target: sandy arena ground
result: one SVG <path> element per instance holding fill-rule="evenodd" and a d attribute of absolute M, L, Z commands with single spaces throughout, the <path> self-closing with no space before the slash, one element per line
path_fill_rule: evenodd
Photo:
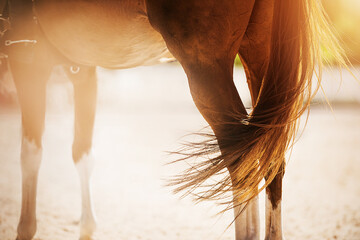
<path fill-rule="evenodd" d="M 169 66 L 164 68 L 150 67 L 118 72 L 99 70 L 99 97 L 94 136 L 94 152 L 96 163 L 93 179 L 93 190 L 95 209 L 98 219 L 98 226 L 95 239 L 148 240 L 234 240 L 233 227 L 226 229 L 232 218 L 231 212 L 217 217 L 216 213 L 222 208 L 209 201 L 195 205 L 189 198 L 181 199 L 165 186 L 165 178 L 182 170 L 182 166 L 164 166 L 173 159 L 165 152 L 179 148 L 180 138 L 186 134 L 201 129 L 206 124 L 192 103 L 183 71 L 177 67 Z M 351 105 L 334 104 L 334 113 L 324 106 L 316 105 L 312 108 L 308 124 L 305 131 L 293 150 L 284 180 L 283 209 L 284 234 L 287 240 L 320 240 L 327 239 L 360 240 L 360 105 L 354 103 L 360 95 L 360 86 L 348 87 L 348 93 L 335 99 L 350 101 Z M 78 220 L 80 215 L 80 203 L 79 180 L 71 159 L 71 149 L 73 130 L 73 119 L 70 83 L 53 80 L 48 89 L 48 111 L 43 141 L 44 149 L 39 179 L 37 212 L 38 220 L 38 229 L 35 239 L 69 240 L 79 238 Z M 8 109 L 0 108 L 0 240 L 15 240 L 16 228 L 20 212 L 21 194 L 20 155 L 21 117 L 18 109 Z M 262 208 L 262 234 L 264 235 L 264 212 Z M 261 196 L 262 207 L 265 198 Z M 249 104 L 249 98 L 244 103 Z"/>

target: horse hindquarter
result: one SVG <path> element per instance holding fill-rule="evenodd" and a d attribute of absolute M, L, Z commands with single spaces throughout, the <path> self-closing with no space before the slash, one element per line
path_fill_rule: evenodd
<path fill-rule="evenodd" d="M 247 131 L 247 126 L 241 123 L 241 119 L 247 119 L 247 113 L 233 82 L 233 65 L 235 56 L 239 49 L 253 9 L 254 1 L 249 1 L 245 4 L 240 1 L 229 1 L 225 2 L 211 1 L 204 2 L 190 1 L 178 5 L 176 1 L 152 1 L 148 0 L 147 5 L 150 22 L 163 36 L 171 53 L 180 61 L 188 77 L 191 93 L 195 103 L 201 113 L 213 129 L 222 154 L 223 162 L 212 159 L 206 163 L 206 171 L 201 171 L 205 174 L 191 173 L 175 182 L 179 186 L 178 190 L 183 190 L 189 187 L 197 186 L 212 174 L 216 174 L 224 169 L 230 170 L 230 177 L 223 179 L 223 184 L 218 185 L 201 197 L 210 199 L 219 197 L 223 191 L 218 186 L 233 190 L 234 199 L 233 203 L 235 214 L 236 239 L 259 239 L 259 222 L 257 198 L 252 200 L 241 216 L 238 216 L 243 208 L 239 199 L 239 191 L 235 188 L 238 177 L 237 173 L 233 167 L 240 160 L 240 156 L 232 157 L 234 153 L 233 148 L 237 146 L 236 139 Z M 205 146 L 204 149 L 210 149 L 214 146 Z M 219 164 L 212 164 L 219 161 Z"/>
<path fill-rule="evenodd" d="M 173 183 L 178 184 L 178 190 L 192 189 L 200 185 L 210 176 L 218 173 L 225 169 L 229 169 L 230 175 L 201 196 L 202 199 L 219 199 L 225 191 L 233 190 L 235 207 L 254 198 L 259 193 L 258 186 L 265 177 L 265 185 L 261 186 L 261 190 L 268 186 L 269 209 L 267 219 L 267 239 L 282 239 L 280 222 L 279 193 L 284 167 L 284 155 L 296 133 L 298 118 L 306 108 L 301 104 L 308 93 L 306 87 L 310 84 L 314 60 L 318 60 L 312 51 L 317 48 L 311 45 L 313 26 L 308 20 L 313 7 L 317 7 L 312 0 L 298 0 L 290 2 L 285 0 L 275 1 L 272 22 L 271 38 L 264 36 L 268 50 L 267 54 L 269 61 L 261 57 L 256 68 L 250 58 L 244 54 L 241 46 L 244 33 L 251 28 L 249 22 L 259 9 L 254 8 L 254 1 L 226 1 L 226 3 L 191 1 L 181 2 L 160 0 L 162 1 L 146 0 L 150 23 L 162 34 L 170 51 L 180 62 L 184 68 L 189 80 L 190 89 L 195 103 L 201 113 L 213 129 L 221 151 L 220 156 L 198 164 L 202 171 L 189 170 L 183 178 L 178 179 Z M 232 70 L 234 58 L 239 48 L 247 65 L 248 77 L 250 72 L 259 69 L 261 74 L 249 80 L 255 109 L 248 115 L 234 86 L 232 76 Z M 194 153 L 194 156 L 205 155 L 214 146 L 204 141 L 204 147 Z M 263 2 L 259 0 L 255 4 Z"/>

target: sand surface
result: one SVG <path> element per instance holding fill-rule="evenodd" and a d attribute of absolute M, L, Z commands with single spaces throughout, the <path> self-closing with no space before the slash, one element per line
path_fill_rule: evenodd
<path fill-rule="evenodd" d="M 98 219 L 98 226 L 95 239 L 199 240 L 234 239 L 232 226 L 226 230 L 233 217 L 231 212 L 219 216 L 215 214 L 222 208 L 209 201 L 195 205 L 189 198 L 181 199 L 164 186 L 166 177 L 182 170 L 181 166 L 177 167 L 163 165 L 174 159 L 165 152 L 177 149 L 183 135 L 203 128 L 206 124 L 193 105 L 182 70 L 170 67 L 164 69 L 154 68 L 137 69 L 121 73 L 99 70 L 99 100 L 94 135 L 94 152 L 96 163 L 93 178 L 93 188 L 95 209 Z M 360 106 L 353 103 L 349 106 L 334 104 L 334 113 L 325 107 L 316 105 L 312 109 L 306 130 L 294 148 L 284 180 L 283 210 L 285 239 L 322 239 L 360 240 Z M 71 159 L 71 148 L 73 132 L 73 118 L 71 100 L 71 85 L 66 82 L 52 82 L 48 89 L 48 111 L 43 142 L 44 148 L 42 165 L 40 170 L 37 207 L 38 229 L 35 239 L 78 239 L 78 221 L 80 214 L 80 203 L 79 180 Z M 21 118 L 19 110 L 1 108 L 0 116 L 0 240 L 15 239 L 17 222 L 20 214 L 21 192 L 20 158 Z M 262 237 L 264 233 L 263 196 L 261 196 Z M 360 93 L 360 88 L 351 91 Z M 118 78 L 116 83 L 112 78 Z"/>

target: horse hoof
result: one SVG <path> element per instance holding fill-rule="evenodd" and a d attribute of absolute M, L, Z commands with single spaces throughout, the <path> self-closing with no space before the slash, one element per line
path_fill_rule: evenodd
<path fill-rule="evenodd" d="M 33 239 L 34 234 L 35 236 L 36 230 L 36 220 L 34 221 L 30 221 L 30 223 L 26 221 L 27 222 L 20 222 L 17 229 L 17 235 L 16 240 L 29 240 Z"/>
<path fill-rule="evenodd" d="M 31 236 L 23 236 L 25 235 L 21 236 L 18 235 L 16 238 L 16 240 L 32 240 L 33 238 L 33 236 L 29 237 Z"/>
<path fill-rule="evenodd" d="M 16 240 L 32 240 L 34 235 L 33 233 L 33 235 L 31 234 L 25 235 L 27 234 L 20 234 L 22 235 L 18 234 L 16 238 Z"/>
<path fill-rule="evenodd" d="M 81 219 L 80 224 L 80 240 L 93 240 L 93 238 L 92 236 L 96 228 L 96 221 L 94 217 L 90 217 L 90 218 Z"/>
<path fill-rule="evenodd" d="M 278 236 L 280 237 L 274 236 L 276 237 L 272 236 L 269 236 L 271 237 L 265 237 L 265 240 L 285 240 L 287 239 L 283 236 Z"/>
<path fill-rule="evenodd" d="M 93 240 L 95 239 L 91 236 L 82 236 L 78 239 L 81 240 Z"/>

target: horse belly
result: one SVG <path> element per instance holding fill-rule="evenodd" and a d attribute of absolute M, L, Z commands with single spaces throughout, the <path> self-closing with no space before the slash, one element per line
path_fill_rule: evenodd
<path fill-rule="evenodd" d="M 44 0 L 36 2 L 36 13 L 38 17 L 40 25 L 47 39 L 66 57 L 72 61 L 79 64 L 112 68 L 129 68 L 134 66 L 155 64 L 166 58 L 172 58 L 161 35 L 153 29 L 148 20 L 145 9 L 145 5 L 143 0 L 136 1 L 132 0 L 109 1 L 105 3 L 101 3 L 101 1 L 66 1 Z"/>

